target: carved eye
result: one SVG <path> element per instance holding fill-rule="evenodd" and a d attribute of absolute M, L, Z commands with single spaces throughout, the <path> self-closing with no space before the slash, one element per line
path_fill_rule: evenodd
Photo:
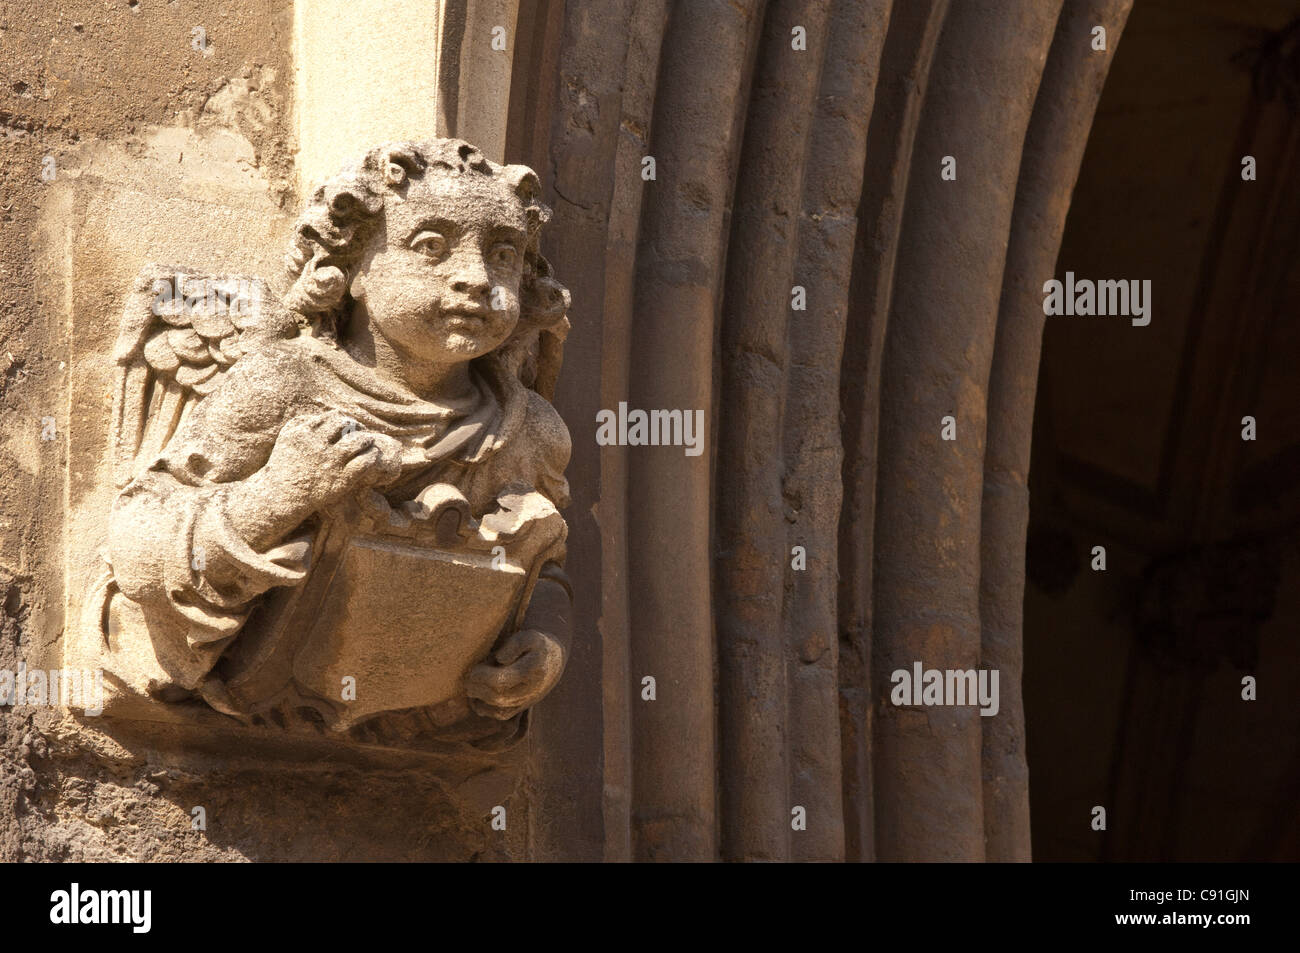
<path fill-rule="evenodd" d="M 503 268 L 512 268 L 517 261 L 519 254 L 518 250 L 511 244 L 503 242 L 493 246 L 489 253 L 489 260 L 492 265 Z"/>
<path fill-rule="evenodd" d="M 434 231 L 422 231 L 411 240 L 410 247 L 418 253 L 434 259 L 441 259 L 446 255 L 448 243 L 446 239 L 441 233 Z"/>

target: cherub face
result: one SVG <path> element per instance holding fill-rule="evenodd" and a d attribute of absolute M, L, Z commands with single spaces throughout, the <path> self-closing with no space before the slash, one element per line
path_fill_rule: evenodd
<path fill-rule="evenodd" d="M 523 203 L 510 187 L 499 179 L 471 174 L 457 175 L 432 169 L 426 177 L 413 181 L 405 198 L 389 196 L 381 225 L 374 232 L 351 285 L 351 295 L 367 309 L 374 333 L 381 334 L 398 353 L 422 362 L 455 363 L 467 361 L 499 347 L 513 332 L 520 315 L 520 286 L 524 262 L 527 221 Z"/>

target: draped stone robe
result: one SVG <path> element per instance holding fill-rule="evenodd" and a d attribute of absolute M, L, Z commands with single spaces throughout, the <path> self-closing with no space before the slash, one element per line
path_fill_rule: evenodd
<path fill-rule="evenodd" d="M 119 494 L 110 517 L 108 558 L 117 589 L 109 608 L 109 636 L 130 626 L 147 628 L 154 656 L 151 673 L 132 689 L 165 698 L 180 698 L 202 686 L 262 596 L 272 587 L 298 585 L 309 575 L 315 519 L 260 552 L 237 533 L 228 514 L 231 488 L 264 467 L 281 430 L 293 418 L 328 410 L 338 410 L 365 429 L 391 436 L 403 444 L 401 477 L 381 490 L 392 506 L 411 499 L 431 483 L 452 483 L 467 497 L 475 519 L 488 512 L 503 489 L 536 490 L 561 509 L 570 496 L 564 473 L 570 451 L 569 433 L 553 407 L 490 356 L 471 363 L 474 394 L 465 400 L 435 404 L 398 391 L 330 341 L 304 335 L 268 346 L 241 359 L 217 388 L 194 408 L 165 447 Z"/>

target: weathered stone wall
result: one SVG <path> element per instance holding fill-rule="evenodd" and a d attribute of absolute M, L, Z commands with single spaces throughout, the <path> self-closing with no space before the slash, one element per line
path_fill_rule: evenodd
<path fill-rule="evenodd" d="M 146 260 L 176 261 L 214 270 L 269 272 L 277 267 L 296 205 L 291 44 L 292 4 L 123 3 L 6 3 L 0 28 L 3 205 L 0 272 L 3 280 L 4 445 L 0 455 L 0 578 L 5 594 L 0 667 L 58 667 L 70 608 L 95 566 L 112 484 L 106 476 L 111 347 L 126 287 Z M 56 709 L 0 708 L 0 855 L 9 860 L 459 858 L 508 856 L 507 839 L 484 839 L 482 818 L 515 789 L 474 764 L 448 772 L 428 759 L 372 756 L 328 746 L 267 746 L 226 732 L 78 720 Z M 204 808 L 207 831 L 193 830 L 195 807 Z"/>

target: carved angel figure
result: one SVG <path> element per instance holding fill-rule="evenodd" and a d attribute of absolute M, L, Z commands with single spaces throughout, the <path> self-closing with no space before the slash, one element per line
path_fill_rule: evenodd
<path fill-rule="evenodd" d="M 571 592 L 563 571 L 569 434 L 549 401 L 558 372 L 569 298 L 537 248 L 547 217 L 536 175 L 524 166 L 495 164 L 463 140 L 436 140 L 383 146 L 315 191 L 295 227 L 283 277 L 270 284 L 236 276 L 187 276 L 182 269 L 151 266 L 140 276 L 126 307 L 115 357 L 120 372 L 114 424 L 118 493 L 109 521 L 105 571 L 87 606 L 100 638 L 107 676 L 123 694 L 159 704 L 201 702 L 244 721 L 300 719 L 330 729 L 404 737 L 426 730 L 469 739 L 518 735 L 525 712 L 554 686 L 566 662 Z"/>

